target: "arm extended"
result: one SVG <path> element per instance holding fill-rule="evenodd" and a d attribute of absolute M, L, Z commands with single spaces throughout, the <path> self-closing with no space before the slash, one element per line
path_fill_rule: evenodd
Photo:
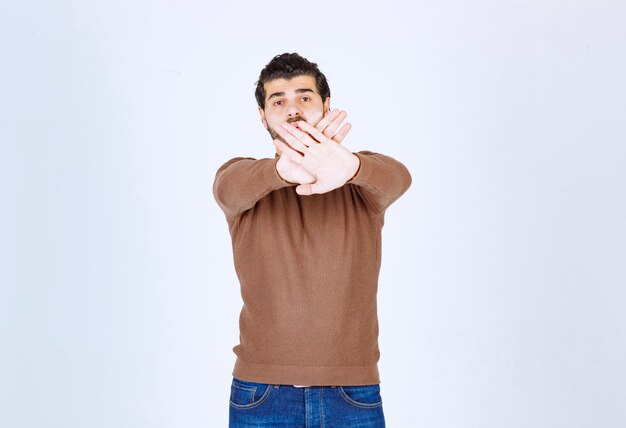
<path fill-rule="evenodd" d="M 400 162 L 389 156 L 370 151 L 364 150 L 353 153 L 360 159 L 360 165 L 356 175 L 346 182 L 357 186 L 357 191 L 369 206 L 378 212 L 382 212 L 405 192 L 411 186 L 412 178 L 407 168 Z"/>
<path fill-rule="evenodd" d="M 267 158 L 257 159 L 245 157 L 237 157 L 226 162 L 217 170 L 213 186 L 213 194 L 218 204 L 228 218 L 234 217 L 253 207 L 257 201 L 272 191 L 283 187 L 295 185 L 282 179 L 276 169 L 277 158 Z"/>

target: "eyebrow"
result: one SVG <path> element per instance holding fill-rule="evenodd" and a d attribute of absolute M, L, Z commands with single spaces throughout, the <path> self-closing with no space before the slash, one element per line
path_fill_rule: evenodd
<path fill-rule="evenodd" d="M 315 93 L 312 89 L 308 88 L 302 88 L 294 90 L 296 91 L 294 92 L 298 94 L 301 93 L 310 92 Z M 271 94 L 267 99 L 268 102 L 272 97 L 277 97 L 284 96 L 285 94 L 285 92 L 278 92 Z"/>

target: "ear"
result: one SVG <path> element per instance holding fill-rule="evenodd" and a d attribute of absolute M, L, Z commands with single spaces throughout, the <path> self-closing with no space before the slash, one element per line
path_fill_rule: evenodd
<path fill-rule="evenodd" d="M 330 97 L 331 96 L 327 97 L 323 104 L 323 108 L 324 116 L 327 114 L 330 108 Z"/>
<path fill-rule="evenodd" d="M 258 109 L 261 120 L 266 130 L 268 130 L 269 129 L 265 116 L 264 110 L 259 106 L 258 105 Z"/>

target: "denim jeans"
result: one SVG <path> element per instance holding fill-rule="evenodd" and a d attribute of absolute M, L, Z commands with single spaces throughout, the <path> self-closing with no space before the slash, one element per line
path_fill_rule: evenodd
<path fill-rule="evenodd" d="M 233 377 L 231 388 L 229 412 L 229 428 L 252 427 L 319 428 L 341 427 L 384 428 L 385 423 L 379 384 L 352 386 L 320 386 L 298 387 L 291 385 L 268 384 L 246 381 Z"/>

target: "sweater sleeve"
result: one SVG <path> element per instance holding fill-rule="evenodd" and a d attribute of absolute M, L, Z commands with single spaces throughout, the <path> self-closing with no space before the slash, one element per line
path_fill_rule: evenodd
<path fill-rule="evenodd" d="M 346 183 L 355 185 L 358 192 L 368 205 L 378 212 L 382 212 L 405 192 L 411 186 L 412 178 L 407 168 L 400 162 L 389 156 L 369 151 L 364 150 L 353 153 L 360 159 L 360 166 L 355 175 Z"/>
<path fill-rule="evenodd" d="M 217 170 L 213 186 L 213 194 L 218 204 L 228 218 L 232 218 L 253 207 L 259 200 L 272 191 L 280 188 L 295 185 L 281 178 L 276 169 L 277 157 L 273 159 L 269 158 L 256 159 L 247 157 L 236 157 L 226 162 Z"/>

